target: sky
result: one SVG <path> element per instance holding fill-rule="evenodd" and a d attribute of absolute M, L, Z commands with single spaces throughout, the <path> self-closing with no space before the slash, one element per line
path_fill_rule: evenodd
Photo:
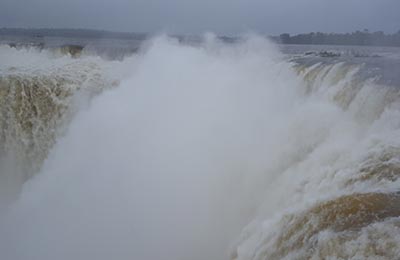
<path fill-rule="evenodd" d="M 229 35 L 250 32 L 265 33 L 271 35 L 277 35 L 281 33 L 299 33 L 316 31 L 329 32 L 347 32 L 366 29 L 373 31 L 381 30 L 390 33 L 400 31 L 400 0 L 394 0 L 0 0 L 0 27 L 59 28 L 83 28 L 130 32 L 160 32 L 194 34 L 209 32 Z"/>

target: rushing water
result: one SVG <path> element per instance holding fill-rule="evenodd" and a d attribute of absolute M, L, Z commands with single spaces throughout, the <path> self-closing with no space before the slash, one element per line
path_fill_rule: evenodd
<path fill-rule="evenodd" d="M 278 47 L 255 35 L 228 45 L 208 35 L 202 43 L 187 45 L 166 37 L 157 37 L 142 44 L 140 50 L 120 61 L 105 60 L 88 54 L 63 56 L 52 51 L 0 46 L 1 63 L 0 90 L 0 171 L 4 201 L 0 221 L 0 258 L 9 260 L 132 259 L 152 260 L 157 259 L 181 260 L 214 259 L 258 260 L 271 259 L 397 259 L 400 254 L 400 112 L 399 82 L 392 70 L 399 70 L 398 49 L 374 50 L 380 55 L 347 55 L 323 57 L 317 53 L 303 55 L 284 48 L 282 54 Z M 393 65 L 390 70 L 381 69 L 388 63 Z"/>

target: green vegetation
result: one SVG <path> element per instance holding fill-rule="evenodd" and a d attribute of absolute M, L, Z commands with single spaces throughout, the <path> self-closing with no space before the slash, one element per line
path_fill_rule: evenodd
<path fill-rule="evenodd" d="M 146 38 L 146 34 L 141 33 L 114 32 L 101 30 L 79 29 L 45 29 L 47 28 L 39 29 L 35 29 L 13 28 L 0 28 L 0 36 L 18 36 L 35 37 L 39 38 L 44 37 L 54 37 L 87 38 L 102 38 L 123 39 L 127 39 L 142 40 Z"/>
<path fill-rule="evenodd" d="M 382 31 L 374 32 L 370 32 L 366 29 L 362 31 L 358 31 L 350 33 L 323 33 L 319 32 L 315 33 L 313 32 L 306 34 L 300 34 L 291 36 L 290 34 L 285 33 L 272 38 L 283 44 L 311 44 L 350 45 L 362 45 L 385 46 L 400 46 L 400 30 L 396 33 L 392 34 L 386 34 Z"/>

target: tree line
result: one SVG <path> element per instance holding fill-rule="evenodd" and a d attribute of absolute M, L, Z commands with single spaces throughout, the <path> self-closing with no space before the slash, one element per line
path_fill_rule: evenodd
<path fill-rule="evenodd" d="M 397 33 L 391 34 L 386 34 L 382 31 L 372 32 L 366 29 L 362 31 L 357 31 L 350 33 L 331 33 L 313 32 L 305 34 L 299 34 L 291 36 L 290 34 L 284 33 L 279 36 L 273 38 L 273 39 L 283 44 L 314 44 L 318 45 L 322 44 L 331 45 L 362 45 L 385 46 L 400 46 L 400 29 Z"/>
<path fill-rule="evenodd" d="M 35 37 L 39 38 L 44 37 L 66 37 L 91 38 L 104 38 L 121 39 L 125 39 L 142 40 L 146 38 L 146 34 L 142 33 L 115 32 L 102 30 L 82 29 L 62 29 L 42 28 L 38 29 L 26 28 L 0 28 L 0 36 L 16 36 Z"/>
<path fill-rule="evenodd" d="M 381 31 L 371 32 L 366 29 L 362 31 L 357 31 L 350 33 L 329 33 L 315 32 L 293 35 L 286 33 L 284 33 L 279 36 L 269 37 L 275 41 L 284 44 L 295 44 L 338 45 L 362 45 L 385 46 L 400 46 L 400 29 L 397 33 L 387 34 Z M 42 37 L 68 37 L 91 38 L 108 38 L 125 39 L 144 40 L 148 35 L 143 33 L 114 32 L 110 31 L 83 29 L 50 29 L 46 28 L 40 29 L 10 28 L 0 28 L 0 36 L 20 36 L 41 38 Z M 220 39 L 227 42 L 233 42 L 238 39 L 235 37 L 227 37 L 221 36 Z M 174 35 L 179 39 L 186 39 L 186 37 Z"/>

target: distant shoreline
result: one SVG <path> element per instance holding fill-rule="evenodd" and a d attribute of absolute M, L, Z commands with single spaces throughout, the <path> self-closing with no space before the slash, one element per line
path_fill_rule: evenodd
<path fill-rule="evenodd" d="M 400 29 L 397 33 L 391 34 L 386 34 L 382 31 L 374 32 L 370 32 L 366 30 L 349 33 L 327 33 L 315 32 L 293 35 L 286 33 L 284 33 L 278 36 L 268 36 L 268 38 L 277 43 L 282 44 L 315 45 L 339 45 L 362 46 L 381 46 L 400 47 Z M 70 29 L 66 28 L 62 29 L 42 28 L 38 29 L 32 28 L 0 28 L 0 37 L 8 36 L 29 37 L 40 39 L 46 37 L 82 38 L 93 39 L 110 39 L 133 40 L 146 40 L 151 34 L 146 33 L 116 32 L 103 30 L 85 29 Z M 191 38 L 200 40 L 200 37 L 192 35 L 171 35 L 174 37 L 181 39 Z M 219 36 L 223 41 L 234 42 L 238 37 Z"/>
<path fill-rule="evenodd" d="M 319 32 L 315 33 L 313 32 L 305 34 L 299 34 L 291 36 L 290 34 L 285 33 L 278 36 L 271 37 L 275 41 L 284 44 L 292 44 L 315 45 L 341 45 L 354 46 L 352 45 L 361 46 L 383 46 L 400 47 L 400 29 L 397 33 L 391 34 L 386 34 L 382 31 L 374 32 L 370 32 L 366 30 L 349 33 L 323 33 Z"/>
<path fill-rule="evenodd" d="M 83 29 L 67 29 L 69 28 L 62 29 L 40 28 L 41 29 L 27 28 L 0 28 L 0 36 L 22 36 L 39 38 L 46 37 L 50 37 L 81 38 L 102 38 L 136 40 L 142 40 L 146 39 L 147 35 L 146 33 L 139 33 L 117 32 L 103 30 Z"/>

